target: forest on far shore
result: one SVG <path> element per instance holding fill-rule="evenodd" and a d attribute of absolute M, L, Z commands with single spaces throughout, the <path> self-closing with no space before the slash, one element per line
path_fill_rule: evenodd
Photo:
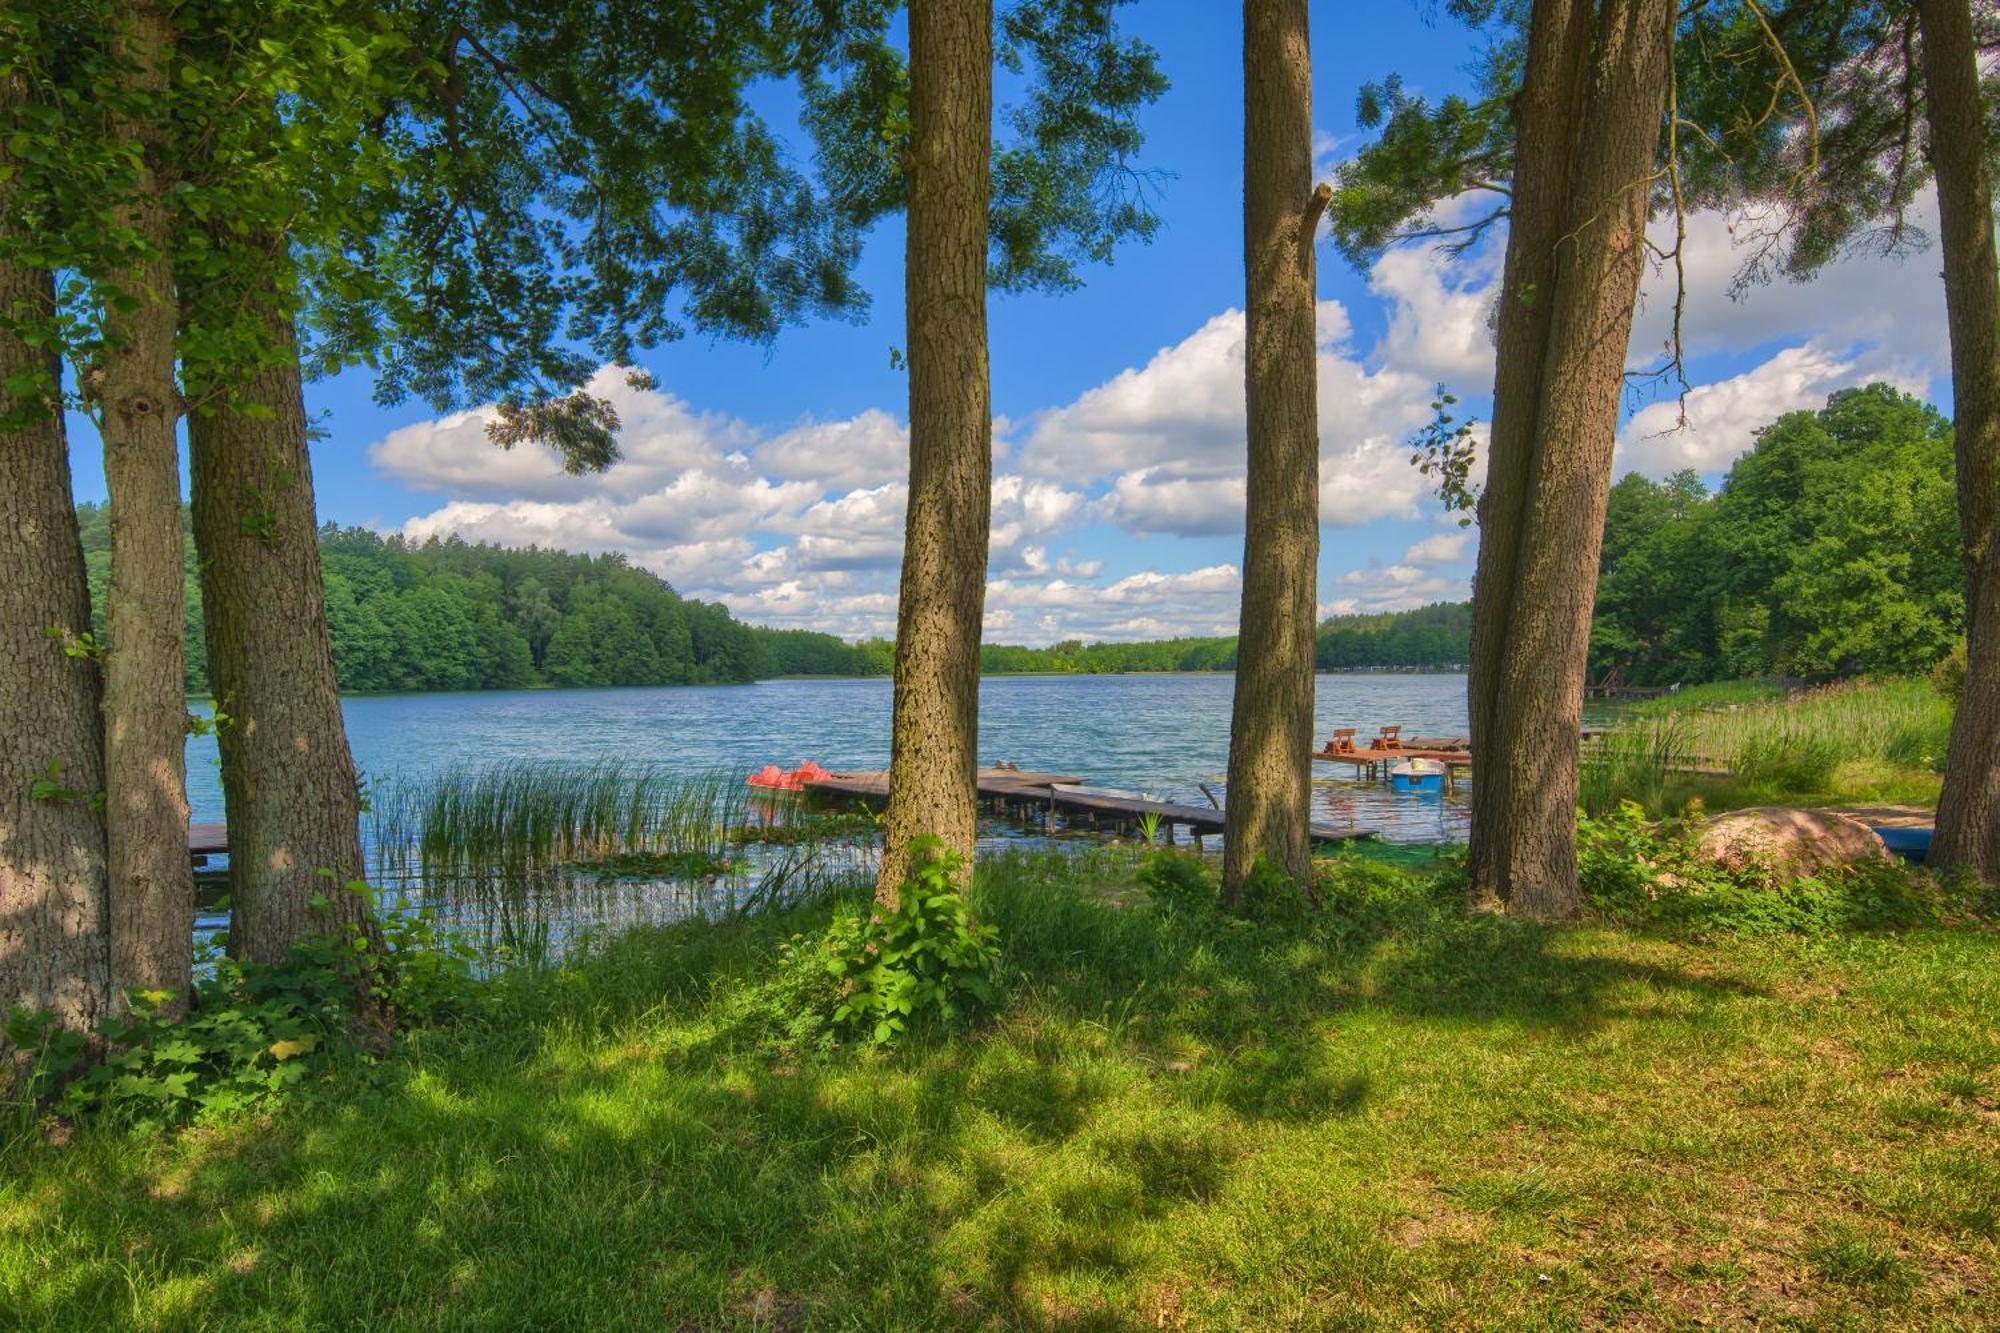
<path fill-rule="evenodd" d="M 1775 675 L 1811 677 L 1921 671 L 1948 654 L 1963 632 L 1963 593 L 1957 566 L 1951 424 L 1932 406 L 1881 383 L 1834 394 L 1822 410 L 1791 412 L 1765 428 L 1713 493 L 1692 470 L 1656 482 L 1631 472 L 1611 489 L 1592 639 L 1592 676 L 1616 672 L 1630 683 L 1685 683 Z M 347 692 L 735 683 L 786 676 L 888 675 L 894 646 L 887 638 L 848 642 L 825 632 L 744 625 L 722 605 L 689 598 L 619 554 L 588 555 L 439 538 L 421 542 L 328 524 L 320 530 L 329 626 L 339 684 Z M 1331 616 L 1318 626 L 1316 661 L 1319 670 L 1459 669 L 1467 660 L 1471 604 L 1447 601 L 1396 612 Z M 983 674 L 1231 671 L 1237 639 L 1220 635 L 1153 641 L 981 646 Z M 109 565 L 108 509 L 87 503 L 77 509 L 100 631 Z M 197 561 L 190 541 L 186 566 L 188 691 L 208 689 Z"/>

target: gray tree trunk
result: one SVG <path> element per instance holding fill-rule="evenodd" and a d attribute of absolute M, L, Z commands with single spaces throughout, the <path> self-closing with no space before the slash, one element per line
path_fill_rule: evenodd
<path fill-rule="evenodd" d="M 1245 552 L 1227 784 L 1223 878 L 1224 902 L 1239 904 L 1245 882 L 1260 859 L 1300 884 L 1311 881 L 1310 816 L 1319 526 L 1314 233 L 1322 199 L 1313 195 L 1310 43 L 1306 0 L 1245 0 L 1243 12 L 1245 91 L 1245 202 L 1247 475 Z"/>
<path fill-rule="evenodd" d="M 183 553 L 176 426 L 181 406 L 175 378 L 176 304 L 166 177 L 157 127 L 122 110 L 112 118 L 112 135 L 135 150 L 137 166 L 118 211 L 148 255 L 98 278 L 133 300 L 130 308 L 111 307 L 104 320 L 107 345 L 96 390 L 111 506 L 111 575 L 107 604 L 104 715 L 113 984 L 118 1005 L 133 988 L 165 991 L 168 1011 L 179 1009 L 191 981 L 193 886 L 186 840 Z M 113 46 L 126 68 L 120 92 L 164 97 L 176 39 L 170 20 L 158 4 L 135 0 L 116 19 Z"/>
<path fill-rule="evenodd" d="M 110 985 L 105 827 L 97 801 L 104 781 L 98 667 L 88 656 L 64 652 L 92 630 L 88 586 L 75 518 L 65 432 L 57 401 L 61 364 L 12 333 L 0 331 L 0 1011 L 15 1005 L 52 1013 L 69 1029 L 91 1030 L 107 1007 Z M 49 273 L 0 258 L 0 312 L 11 321 L 42 323 L 52 312 L 55 290 Z M 9 154 L 0 135 L 0 226 L 14 218 Z M 20 79 L 0 78 L 0 111 L 18 104 L 25 94 Z M 34 797 L 32 787 L 47 778 L 73 795 Z M 41 376 L 42 392 L 9 392 L 9 388 Z"/>
<path fill-rule="evenodd" d="M 877 900 L 893 909 L 910 865 L 911 840 L 928 835 L 962 856 L 969 874 L 975 836 L 979 659 L 990 521 L 991 421 L 986 309 L 992 103 L 992 14 L 990 0 L 913 0 L 909 8 L 911 145 L 905 167 L 907 177 L 906 314 L 910 392 L 910 476 L 894 667 L 890 786 Z"/>
<path fill-rule="evenodd" d="M 1607 0 L 1599 6 L 1577 147 L 1560 195 L 1565 209 L 1544 299 L 1549 303 L 1533 417 L 1533 445 L 1522 481 L 1511 581 L 1479 586 L 1481 597 L 1505 597 L 1506 626 L 1497 662 L 1486 662 L 1485 754 L 1475 750 L 1475 763 L 1489 770 L 1473 796 L 1484 808 L 1475 893 L 1497 892 L 1512 912 L 1543 919 L 1568 918 L 1580 908 L 1575 825 L 1584 676 L 1624 366 L 1645 251 L 1644 236 L 1670 70 L 1675 5 L 1669 0 Z M 1516 380 L 1496 378 L 1496 420 L 1503 390 L 1519 391 Z M 1516 190 L 1545 188 L 1517 175 Z"/>
<path fill-rule="evenodd" d="M 1516 104 L 1517 145 L 1508 239 L 1496 331 L 1496 376 L 1486 478 L 1478 506 L 1478 543 L 1468 667 L 1468 712 L 1474 765 L 1470 775 L 1469 855 L 1472 896 L 1478 901 L 1498 905 L 1504 888 L 1500 849 L 1506 844 L 1504 776 L 1513 766 L 1501 750 L 1496 724 L 1503 656 L 1514 608 L 1513 589 L 1524 532 L 1526 493 L 1537 440 L 1537 417 L 1549 327 L 1557 241 L 1567 227 L 1569 190 L 1582 126 L 1595 14 L 1590 0 L 1541 0 L 1531 11 L 1528 59 Z"/>
<path fill-rule="evenodd" d="M 278 963 L 295 941 L 315 933 L 373 931 L 370 903 L 342 886 L 363 876 L 357 777 L 346 736 L 330 651 L 303 398 L 292 322 L 273 297 L 265 315 L 270 343 L 283 351 L 277 362 L 232 387 L 239 403 L 261 405 L 268 417 L 228 409 L 194 414 L 189 423 L 194 534 L 201 560 L 204 617 L 211 688 L 228 720 L 218 734 L 230 842 L 231 956 L 263 963 Z"/>
<path fill-rule="evenodd" d="M 2000 518 L 2000 260 L 1996 260 L 1991 182 L 1987 162 L 1987 114 L 1980 95 L 1978 54 L 1967 0 L 1918 0 L 1932 161 L 1936 173 L 1953 378 L 1955 448 L 1960 527 L 1967 588 L 1967 672 L 1953 725 L 1930 860 L 1935 867 L 1967 869 L 1988 881 L 2000 880 L 2000 544 L 1995 530 Z"/>

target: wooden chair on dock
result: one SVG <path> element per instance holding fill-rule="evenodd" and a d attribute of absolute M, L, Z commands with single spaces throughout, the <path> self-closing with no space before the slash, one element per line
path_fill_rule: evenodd
<path fill-rule="evenodd" d="M 1381 727 L 1379 734 L 1371 744 L 1371 748 L 1380 751 L 1401 751 L 1403 747 L 1400 737 L 1402 725 L 1387 725 Z"/>
<path fill-rule="evenodd" d="M 1330 739 L 1326 743 L 1322 753 L 1333 755 L 1353 754 L 1356 750 L 1354 728 L 1342 728 L 1334 730 Z"/>

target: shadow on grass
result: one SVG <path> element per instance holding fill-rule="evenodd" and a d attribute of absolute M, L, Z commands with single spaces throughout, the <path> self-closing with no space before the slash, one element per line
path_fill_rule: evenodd
<path fill-rule="evenodd" d="M 1011 980 L 1010 1004 L 984 1032 L 921 1035 L 899 1054 L 778 1052 L 724 1001 L 768 977 L 780 942 L 824 923 L 823 907 L 712 929 L 685 926 L 631 934 L 582 964 L 510 986 L 500 1016 L 464 1034 L 419 1034 L 376 1086 L 342 1085 L 262 1121 L 189 1132 L 152 1145 L 89 1129 L 72 1148 L 25 1152 L 0 1196 L 11 1232 L 0 1295 L 24 1326 L 206 1325 L 239 1321 L 302 1326 L 788 1328 L 819 1321 L 866 1326 L 1126 1327 L 1150 1227 L 1228 1191 L 1254 1125 L 1280 1129 L 1366 1113 L 1376 1078 L 1322 1036 L 1324 1024 L 1364 1010 L 1459 1025 L 1504 1024 L 1583 1034 L 1626 1010 L 1633 987 L 1719 1004 L 1756 991 L 1739 981 L 1567 946 L 1565 933 L 1461 912 L 1437 892 L 1335 907 L 1311 928 L 1238 926 L 1213 915 L 1111 909 L 1062 884 L 1008 882 L 1003 874 L 981 887 L 979 909 L 1002 928 Z M 1132 1065 L 1167 1071 L 1190 1044 L 1210 1054 L 1158 1098 L 1118 1100 Z"/>

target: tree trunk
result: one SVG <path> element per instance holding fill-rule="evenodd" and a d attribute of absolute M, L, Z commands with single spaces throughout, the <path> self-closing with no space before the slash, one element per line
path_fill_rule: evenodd
<path fill-rule="evenodd" d="M 1996 261 L 1991 188 L 1986 159 L 1987 119 L 1980 93 L 1978 57 L 1967 0 L 1918 0 L 1932 163 L 1936 173 L 1953 378 L 1955 449 L 1961 537 L 1967 585 L 1967 671 L 1952 729 L 1931 857 L 1933 866 L 1968 869 L 1988 881 L 2000 880 L 2000 542 L 1994 533 L 2000 508 L 2000 261 Z"/>
<path fill-rule="evenodd" d="M 0 330 L 0 1010 L 17 1005 L 52 1013 L 67 1029 L 90 1030 L 104 1011 L 109 995 L 105 827 L 97 799 L 103 785 L 99 672 L 89 656 L 64 652 L 92 630 L 88 586 L 75 518 L 65 434 L 58 404 L 61 364 L 8 330 Z M 55 290 L 49 273 L 0 258 L 0 316 L 9 324 L 42 324 L 52 316 Z M 14 217 L 9 154 L 0 140 L 0 226 Z M 17 106 L 25 93 L 20 79 L 0 78 L 0 110 Z M 33 795 L 35 782 L 45 779 L 60 790 Z M 40 389 L 21 390 L 39 376 Z"/>
<path fill-rule="evenodd" d="M 905 166 L 907 178 L 906 313 L 910 391 L 910 475 L 895 654 L 889 800 L 877 900 L 893 909 L 909 865 L 912 839 L 929 835 L 962 857 L 969 875 L 975 833 L 979 659 L 990 520 L 991 424 L 986 307 L 992 101 L 992 16 L 990 0 L 912 0 L 909 11 L 911 144 Z"/>
<path fill-rule="evenodd" d="M 118 210 L 143 254 L 99 278 L 131 301 L 129 307 L 109 306 L 105 319 L 106 348 L 96 389 L 112 513 L 104 700 L 105 756 L 114 1002 L 120 1005 L 133 988 L 165 991 L 169 1012 L 183 1003 L 191 975 L 193 888 L 186 839 L 183 556 L 176 426 L 181 405 L 175 381 L 176 304 L 165 178 L 156 128 L 123 107 L 112 116 L 114 137 L 136 149 L 135 167 Z M 120 93 L 165 98 L 175 38 L 170 21 L 158 6 L 143 0 L 122 9 L 113 44 L 123 66 Z"/>
<path fill-rule="evenodd" d="M 231 389 L 236 402 L 267 408 L 268 417 L 225 408 L 197 413 L 189 420 L 194 534 L 200 556 L 209 677 L 218 708 L 227 718 L 218 735 L 230 843 L 231 955 L 262 963 L 277 963 L 296 940 L 314 933 L 373 931 L 368 899 L 343 887 L 364 875 L 359 830 L 359 794 L 331 661 L 304 405 L 292 322 L 273 295 L 265 313 L 270 344 L 281 352 L 274 362 Z"/>
<path fill-rule="evenodd" d="M 1574 845 L 1584 676 L 1624 366 L 1645 251 L 1644 238 L 1669 76 L 1675 7 L 1672 0 L 1607 0 L 1599 9 L 1579 143 L 1565 194 L 1566 211 L 1550 277 L 1545 343 L 1511 584 L 1505 586 L 1507 623 L 1485 722 L 1488 754 L 1474 756 L 1490 770 L 1477 796 L 1489 809 L 1479 869 L 1514 913 L 1547 920 L 1573 916 L 1582 903 Z"/>
<path fill-rule="evenodd" d="M 1223 893 L 1226 904 L 1240 906 L 1244 884 L 1260 860 L 1300 884 L 1311 880 L 1310 789 L 1315 673 L 1316 581 L 1319 544 L 1318 446 L 1315 316 L 1315 230 L 1326 196 L 1312 193 L 1312 130 L 1310 46 L 1306 0 L 1245 0 L 1243 12 L 1245 91 L 1246 426 L 1247 430 L 1246 532 L 1237 665 L 1234 680 L 1224 844 Z"/>
<path fill-rule="evenodd" d="M 1507 246 L 1496 332 L 1496 376 L 1486 478 L 1478 506 L 1479 533 L 1468 666 L 1468 712 L 1471 741 L 1469 860 L 1474 901 L 1498 905 L 1505 880 L 1500 850 L 1506 843 L 1504 776 L 1515 767 L 1500 751 L 1496 723 L 1503 651 L 1514 608 L 1512 592 L 1525 525 L 1525 498 L 1537 437 L 1536 420 L 1549 331 L 1557 243 L 1568 226 L 1571 179 L 1581 133 L 1595 15 L 1590 0 L 1538 0 L 1531 13 L 1528 58 L 1516 104 L 1517 144 Z"/>

